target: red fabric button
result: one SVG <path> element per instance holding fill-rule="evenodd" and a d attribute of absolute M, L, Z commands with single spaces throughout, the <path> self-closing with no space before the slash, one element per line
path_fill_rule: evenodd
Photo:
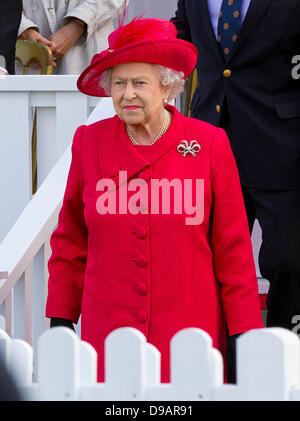
<path fill-rule="evenodd" d="M 141 267 L 145 267 L 147 265 L 147 261 L 148 262 L 146 257 L 144 256 L 139 256 L 136 258 L 136 262 L 137 266 Z"/>
<path fill-rule="evenodd" d="M 145 172 L 141 172 L 138 176 L 138 178 L 140 178 L 146 181 L 147 183 L 150 179 L 150 175 L 149 174 Z"/>
<path fill-rule="evenodd" d="M 109 164 L 106 169 L 108 175 L 112 177 L 114 177 L 118 175 L 119 171 L 119 166 L 116 164 Z"/>
<path fill-rule="evenodd" d="M 137 319 L 140 323 L 145 323 L 147 319 L 147 314 L 146 312 L 141 310 L 142 311 L 138 311 L 136 315 Z"/>
<path fill-rule="evenodd" d="M 142 226 L 138 226 L 136 229 L 136 235 L 138 238 L 143 239 L 147 237 L 147 230 Z"/>
<path fill-rule="evenodd" d="M 147 294 L 147 290 L 146 286 L 142 283 L 136 283 L 135 287 L 139 295 L 144 296 Z"/>

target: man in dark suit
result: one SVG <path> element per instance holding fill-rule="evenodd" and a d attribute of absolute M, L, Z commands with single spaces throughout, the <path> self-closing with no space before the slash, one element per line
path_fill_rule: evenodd
<path fill-rule="evenodd" d="M 238 168 L 251 232 L 256 217 L 262 230 L 262 243 L 259 255 L 259 263 L 262 276 L 269 280 L 270 286 L 267 301 L 267 326 L 276 326 L 292 329 L 300 319 L 294 317 L 300 314 L 300 75 L 296 68 L 300 52 L 300 0 L 179 0 L 176 15 L 172 20 L 178 28 L 178 37 L 194 43 L 198 50 L 197 70 L 199 83 L 191 102 L 191 116 L 222 127 L 227 131 Z"/>
<path fill-rule="evenodd" d="M 20 24 L 22 11 L 22 0 L 4 0 L 0 2 L 0 64 L 3 73 L 6 69 L 8 73 L 13 74 L 15 73 L 14 67 L 15 53 L 15 47 L 17 38 L 18 30 Z"/>

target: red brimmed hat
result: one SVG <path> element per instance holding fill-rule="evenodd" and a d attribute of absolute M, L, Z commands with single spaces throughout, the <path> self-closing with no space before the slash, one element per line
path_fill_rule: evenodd
<path fill-rule="evenodd" d="M 191 43 L 176 38 L 177 34 L 177 30 L 174 24 L 168 20 L 158 19 L 146 19 L 136 18 L 126 25 L 122 25 L 108 36 L 109 49 L 94 55 L 89 66 L 80 75 L 77 82 L 77 86 L 80 91 L 90 96 L 104 97 L 108 96 L 100 85 L 100 79 L 103 72 L 108 69 L 114 66 L 122 63 L 137 62 L 143 62 L 161 65 L 176 71 L 183 71 L 185 79 L 191 74 L 196 64 L 197 58 L 197 50 Z"/>

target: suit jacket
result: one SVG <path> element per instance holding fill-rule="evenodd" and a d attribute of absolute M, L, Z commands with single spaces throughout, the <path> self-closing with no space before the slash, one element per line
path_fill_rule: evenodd
<path fill-rule="evenodd" d="M 5 64 L 3 59 L 0 62 L 0 66 L 5 67 L 10 74 L 14 74 L 15 72 L 14 68 L 15 48 L 17 38 L 18 30 L 21 18 L 22 8 L 22 0 L 11 0 L 7 1 L 1 1 L 0 4 L 0 53 L 5 59 Z"/>
<path fill-rule="evenodd" d="M 105 338 L 114 329 L 127 326 L 139 329 L 162 354 L 162 381 L 169 381 L 169 348 L 172 335 L 185 327 L 198 327 L 209 333 L 213 340 L 213 345 L 225 355 L 225 318 L 231 335 L 263 326 L 259 303 L 258 289 L 249 230 L 237 170 L 227 137 L 223 130 L 198 120 L 184 117 L 173 107 L 167 106 L 173 114 L 172 123 L 166 134 L 151 146 L 133 146 L 126 133 L 125 126 L 118 116 L 77 128 L 72 147 L 73 155 L 66 190 L 57 228 L 51 238 L 52 254 L 48 264 L 49 276 L 46 316 L 68 319 L 76 323 L 81 312 L 81 338 L 92 344 L 98 352 L 98 380 L 103 382 L 104 370 L 103 359 Z M 202 202 L 204 214 L 202 224 L 186 225 L 185 219 L 189 211 L 184 212 L 183 193 L 170 202 L 170 212 L 154 211 L 155 199 L 151 203 L 151 211 L 147 212 L 148 192 L 153 192 L 152 181 L 164 179 L 184 183 L 185 179 L 193 180 L 192 191 L 195 199 L 196 179 L 204 180 L 204 194 Z M 185 157 L 176 150 L 181 140 L 197 140 L 202 150 L 194 156 L 190 153 Z M 128 188 L 139 181 L 150 190 L 137 199 L 137 188 Z M 110 199 L 100 192 L 99 181 L 109 180 Z M 100 203 L 104 204 L 105 200 L 111 200 L 111 213 L 101 212 Z M 119 171 L 126 171 L 128 181 L 124 180 Z M 182 214 L 173 208 L 182 203 Z M 123 211 L 127 202 L 131 212 Z"/>
<path fill-rule="evenodd" d="M 53 7 L 53 0 L 23 0 L 23 9 L 22 18 L 19 30 L 19 35 L 28 28 L 32 27 L 37 29 L 46 38 L 53 34 L 67 22 L 68 17 L 75 17 L 84 21 L 87 25 L 87 33 L 80 37 L 72 49 L 68 52 L 66 56 L 57 61 L 57 65 L 53 70 L 53 74 L 80 74 L 89 64 L 93 55 L 100 52 L 108 47 L 107 37 L 114 29 L 113 24 L 113 20 L 120 12 L 122 8 L 123 0 L 76 0 L 58 1 L 56 11 Z M 22 69 L 18 66 L 17 73 L 22 73 Z"/>
<path fill-rule="evenodd" d="M 232 128 L 230 139 L 233 149 L 239 157 L 249 184 L 259 189 L 300 189 L 300 80 L 292 77 L 293 67 L 292 58 L 299 54 L 300 36 L 300 0 L 252 0 L 233 50 L 226 63 L 220 50 L 213 31 L 206 0 L 179 0 L 176 16 L 173 20 L 179 31 L 178 36 L 194 43 L 199 53 L 197 68 L 199 83 L 191 104 L 191 115 L 215 125 L 219 124 L 225 96 L 227 100 Z M 227 69 L 231 71 L 231 75 L 226 77 L 223 73 Z"/>

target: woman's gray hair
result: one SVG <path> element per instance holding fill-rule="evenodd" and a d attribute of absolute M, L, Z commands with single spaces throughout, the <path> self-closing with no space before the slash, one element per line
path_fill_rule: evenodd
<path fill-rule="evenodd" d="M 154 64 L 154 65 L 157 70 L 162 86 L 170 88 L 170 94 L 168 100 L 169 101 L 175 98 L 183 92 L 185 83 L 184 74 L 182 71 L 177 71 L 160 65 Z M 112 68 L 105 70 L 101 76 L 99 84 L 104 90 L 107 95 L 111 96 L 111 78 Z"/>

